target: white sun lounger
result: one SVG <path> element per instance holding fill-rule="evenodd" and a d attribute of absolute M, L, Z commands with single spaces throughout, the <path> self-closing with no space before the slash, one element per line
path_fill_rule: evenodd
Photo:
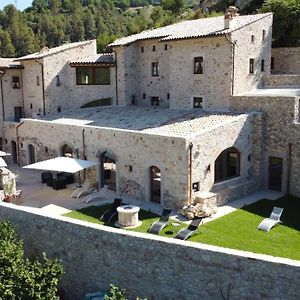
<path fill-rule="evenodd" d="M 86 196 L 85 198 L 84 196 L 83 202 L 87 204 L 92 201 L 97 199 L 102 198 L 107 195 L 108 190 L 108 186 L 106 185 L 104 185 L 100 190 L 92 192 L 91 194 Z"/>
<path fill-rule="evenodd" d="M 90 194 L 94 190 L 92 186 L 91 187 L 91 183 L 87 180 L 86 179 L 82 187 L 76 188 L 73 192 L 71 196 L 73 198 L 78 198 L 85 194 Z"/>
<path fill-rule="evenodd" d="M 271 228 L 277 224 L 282 223 L 280 219 L 281 216 L 283 211 L 283 208 L 278 207 L 274 207 L 272 212 L 269 218 L 265 218 L 259 225 L 258 228 L 259 230 L 263 230 L 268 232 Z"/>

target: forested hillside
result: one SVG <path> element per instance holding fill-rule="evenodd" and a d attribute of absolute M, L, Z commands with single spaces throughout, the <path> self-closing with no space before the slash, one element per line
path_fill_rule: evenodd
<path fill-rule="evenodd" d="M 275 11 L 275 23 L 274 27 L 275 45 L 300 45 L 300 0 L 269 0 L 262 6 L 263 0 L 217 1 L 207 1 L 193 2 L 193 0 L 64 0 L 34 0 L 31 6 L 22 12 L 17 10 L 13 5 L 6 6 L 0 13 L 0 56 L 5 57 L 22 56 L 40 50 L 43 46 L 52 47 L 68 42 L 73 42 L 96 38 L 99 52 L 106 50 L 106 45 L 118 37 L 136 33 L 146 29 L 167 25 L 185 19 L 214 16 L 223 13 L 227 6 L 238 3 L 242 9 L 241 13 L 252 13 L 258 10 L 263 11 Z"/>

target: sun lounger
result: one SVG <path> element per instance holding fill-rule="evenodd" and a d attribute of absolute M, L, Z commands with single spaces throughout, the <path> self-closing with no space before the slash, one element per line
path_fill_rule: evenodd
<path fill-rule="evenodd" d="M 182 229 L 176 234 L 175 238 L 183 240 L 185 240 L 192 236 L 197 230 L 199 226 L 203 219 L 203 217 L 195 217 L 187 228 Z"/>
<path fill-rule="evenodd" d="M 269 218 L 265 218 L 258 226 L 259 231 L 260 230 L 263 230 L 268 232 L 271 228 L 277 224 L 282 223 L 280 219 L 281 216 L 283 211 L 283 208 L 278 207 L 274 207 L 272 212 Z"/>
<path fill-rule="evenodd" d="M 164 208 L 162 214 L 162 215 L 159 220 L 154 222 L 150 227 L 148 230 L 149 233 L 158 234 L 159 234 L 162 229 L 168 224 L 170 215 L 171 215 L 172 210 L 167 208 Z"/>
<path fill-rule="evenodd" d="M 122 199 L 116 198 L 115 198 L 110 209 L 104 212 L 100 218 L 100 221 L 102 221 L 106 223 L 109 223 L 117 213 L 117 208 L 122 205 Z"/>
<path fill-rule="evenodd" d="M 97 190 L 93 192 L 89 195 L 88 194 L 85 198 L 84 196 L 83 202 L 87 204 L 92 201 L 95 200 L 97 200 L 102 198 L 107 195 L 108 190 L 108 186 L 106 185 L 105 185 L 99 190 Z"/>
<path fill-rule="evenodd" d="M 94 189 L 93 188 L 91 184 L 88 180 L 85 180 L 85 181 L 82 187 L 76 188 L 73 192 L 71 196 L 73 198 L 78 198 L 82 196 L 83 195 L 92 193 Z"/>

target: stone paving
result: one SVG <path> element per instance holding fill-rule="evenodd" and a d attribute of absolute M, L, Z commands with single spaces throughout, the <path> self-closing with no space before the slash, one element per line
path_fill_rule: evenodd
<path fill-rule="evenodd" d="M 226 113 L 209 113 L 197 110 L 174 110 L 155 107 L 139 107 L 135 106 L 125 107 L 117 107 L 111 106 L 109 107 L 101 107 L 67 111 L 42 118 L 42 120 L 57 123 L 82 126 L 83 125 L 127 130 L 140 131 L 147 133 L 165 135 L 184 137 L 219 124 L 235 119 L 239 115 Z"/>

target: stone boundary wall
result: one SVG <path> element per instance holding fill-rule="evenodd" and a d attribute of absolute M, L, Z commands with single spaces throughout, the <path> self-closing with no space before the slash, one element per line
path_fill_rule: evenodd
<path fill-rule="evenodd" d="M 283 48 L 272 48 L 272 56 L 274 59 L 274 68 L 271 73 L 290 74 L 300 74 L 300 47 L 285 47 Z"/>
<path fill-rule="evenodd" d="M 61 258 L 66 273 L 61 284 L 67 293 L 67 299 L 82 300 L 85 293 L 100 290 L 106 290 L 110 283 L 126 288 L 132 300 L 137 295 L 149 299 L 197 299 L 214 300 L 223 299 L 220 290 L 225 295 L 229 294 L 229 299 L 299 299 L 299 292 L 297 288 L 300 283 L 300 262 L 296 261 L 200 244 L 191 242 L 186 242 L 152 235 L 131 232 L 63 217 L 51 217 L 39 214 L 37 209 L 19 207 L 5 203 L 0 203 L 0 220 L 10 220 L 16 227 L 19 237 L 23 239 L 27 255 L 39 254 L 44 251 L 52 258 Z"/>
<path fill-rule="evenodd" d="M 267 87 L 299 87 L 300 85 L 300 75 L 296 75 L 278 74 L 274 75 L 274 74 L 265 80 L 264 85 L 265 89 Z"/>

